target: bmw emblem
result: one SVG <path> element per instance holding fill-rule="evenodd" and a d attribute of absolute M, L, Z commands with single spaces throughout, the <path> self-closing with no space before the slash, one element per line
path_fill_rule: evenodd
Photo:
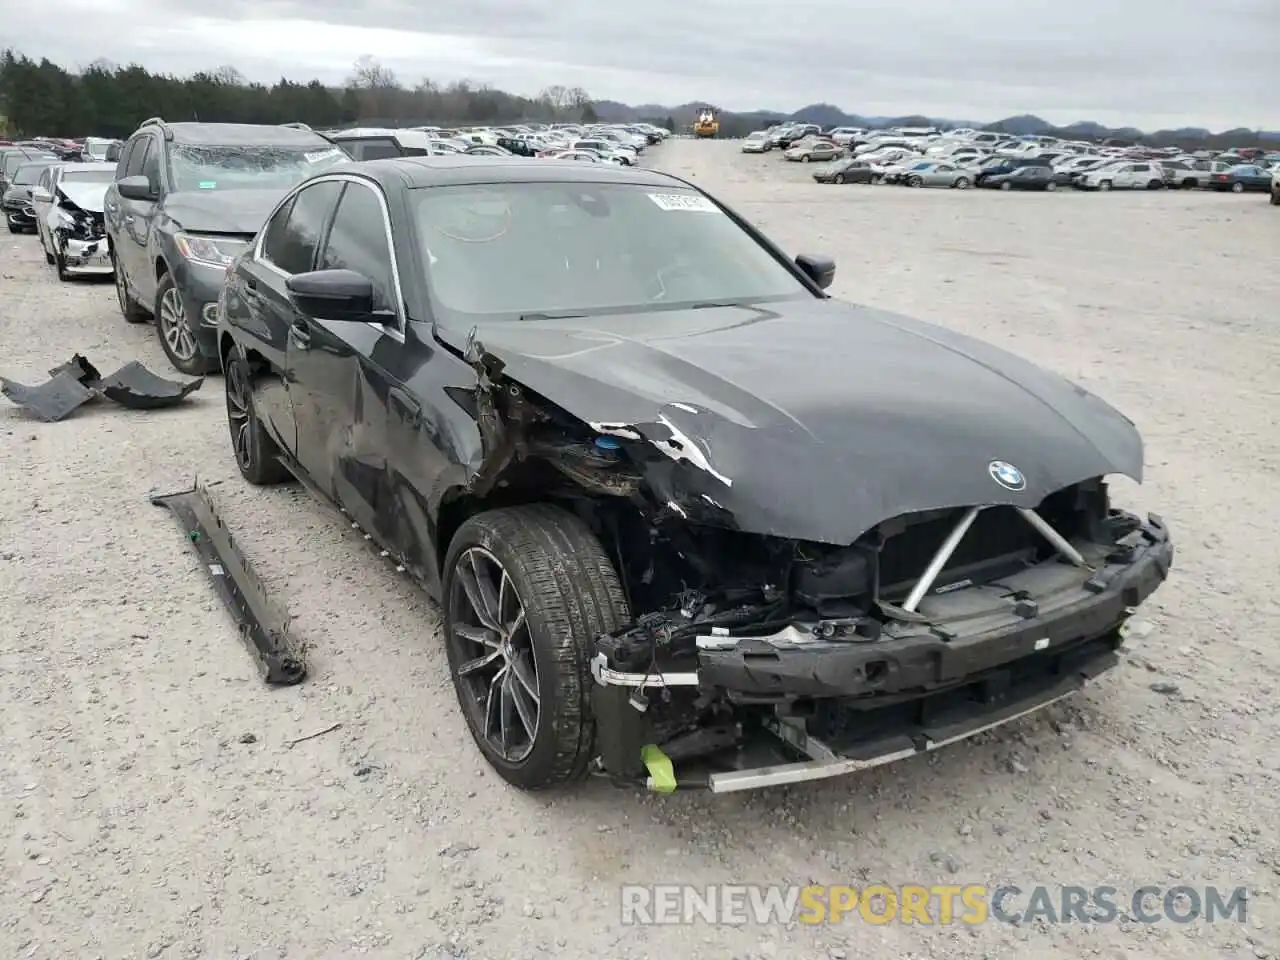
<path fill-rule="evenodd" d="M 989 463 L 988 468 L 989 475 L 1000 486 L 1008 490 L 1016 492 L 1021 491 L 1026 488 L 1026 478 L 1020 470 L 1010 463 L 998 459 Z"/>

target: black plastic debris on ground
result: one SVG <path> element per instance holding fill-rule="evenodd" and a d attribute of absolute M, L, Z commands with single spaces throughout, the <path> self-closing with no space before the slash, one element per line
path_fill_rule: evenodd
<path fill-rule="evenodd" d="M 101 379 L 98 388 L 107 398 L 126 407 L 137 409 L 152 409 L 176 405 L 203 385 L 203 378 L 194 379 L 184 384 L 159 377 L 139 362 L 133 361 L 111 375 Z"/>
<path fill-rule="evenodd" d="M 184 383 L 159 377 L 139 362 L 133 361 L 106 377 L 83 355 L 75 354 L 70 360 L 49 370 L 50 379 L 45 384 L 30 386 L 0 377 L 0 391 L 12 402 L 36 418 L 46 422 L 56 422 L 64 419 L 81 406 L 102 395 L 127 409 L 155 409 L 177 405 L 203 386 L 203 376 Z"/>
<path fill-rule="evenodd" d="M 38 419 L 47 422 L 58 422 L 83 405 L 96 398 L 98 392 L 85 386 L 72 371 L 62 371 L 40 386 L 31 386 L 0 377 L 0 392 L 12 402 Z"/>
<path fill-rule="evenodd" d="M 168 509 L 177 518 L 222 601 L 235 618 L 241 639 L 254 658 L 264 681 L 270 684 L 287 685 L 299 683 L 306 677 L 304 650 L 290 636 L 288 614 L 271 600 L 264 585 L 219 515 L 207 487 L 196 484 L 191 489 L 172 494 L 151 496 L 151 503 Z"/>

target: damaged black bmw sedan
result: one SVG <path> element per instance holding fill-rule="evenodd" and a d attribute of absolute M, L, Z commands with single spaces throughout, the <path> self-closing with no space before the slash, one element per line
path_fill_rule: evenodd
<path fill-rule="evenodd" d="M 219 339 L 233 449 L 244 478 L 259 484 L 294 478 L 334 505 L 440 602 L 456 694 L 479 749 L 502 776 L 522 788 L 543 788 L 591 771 L 664 791 L 693 786 L 720 792 L 827 777 L 932 750 L 1048 705 L 1115 664 L 1125 622 L 1168 575 L 1174 551 L 1163 521 L 1112 507 L 1107 477 L 1142 478 L 1144 448 L 1133 423 L 1096 396 L 1024 360 L 949 330 L 829 297 L 835 264 L 817 255 L 790 258 L 729 208 L 686 182 L 657 172 L 601 165 L 439 157 L 370 161 L 308 179 L 283 199 L 251 247 L 231 265 L 219 307 Z"/>

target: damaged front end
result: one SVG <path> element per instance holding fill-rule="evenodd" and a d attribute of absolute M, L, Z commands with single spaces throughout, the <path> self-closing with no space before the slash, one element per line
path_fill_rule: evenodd
<path fill-rule="evenodd" d="M 54 255 L 63 271 L 70 274 L 99 275 L 110 274 L 113 270 L 102 211 L 81 207 L 60 189 L 50 216 L 50 234 L 54 247 Z"/>
<path fill-rule="evenodd" d="M 1115 665 L 1125 622 L 1168 575 L 1174 550 L 1163 521 L 1113 509 L 1102 477 L 1055 490 L 1033 509 L 995 502 L 916 512 L 884 520 L 848 544 L 824 543 L 744 530 L 714 493 L 732 487 L 698 443 L 675 427 L 682 404 L 671 404 L 646 424 L 588 423 L 506 376 L 503 362 L 471 342 L 466 355 L 480 373 L 480 387 L 454 397 L 479 423 L 486 457 L 472 472 L 468 494 L 516 503 L 526 497 L 555 500 L 585 519 L 614 558 L 634 620 L 619 630 L 596 638 L 588 653 L 599 773 L 666 792 L 684 786 L 723 792 L 830 777 L 932 750 L 1045 707 Z"/>

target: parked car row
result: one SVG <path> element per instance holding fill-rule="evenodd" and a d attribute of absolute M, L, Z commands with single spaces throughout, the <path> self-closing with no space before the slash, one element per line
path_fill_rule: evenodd
<path fill-rule="evenodd" d="M 456 157 L 463 161 L 493 157 L 633 166 L 648 145 L 661 142 L 669 132 L 647 125 L 519 125 L 507 128 L 313 131 L 304 124 L 266 125 L 171 123 L 157 117 L 146 120 L 127 141 L 98 151 L 96 144 L 92 155 L 111 156 L 116 162 L 69 162 L 31 142 L 0 148 L 0 166 L 6 182 L 2 203 L 10 233 L 36 233 L 46 259 L 63 281 L 82 275 L 113 275 L 120 309 L 127 322 L 154 322 L 161 347 L 176 370 L 195 376 L 217 370 L 216 320 L 226 267 L 252 243 L 278 199 L 303 179 L 363 160 L 419 156 Z M 280 240 L 280 257 L 290 267 L 289 252 L 306 238 L 294 236 Z"/>
<path fill-rule="evenodd" d="M 812 124 L 784 126 L 753 132 L 741 142 L 743 153 L 767 153 L 779 148 L 787 161 L 827 163 L 812 174 L 821 183 L 899 183 L 914 187 L 983 188 L 1050 192 L 1066 186 L 1087 191 L 1138 189 L 1197 188 L 1228 192 L 1271 192 L 1273 179 L 1280 166 L 1280 155 L 1224 153 L 1204 156 L 1115 145 L 1097 145 L 1046 137 L 1011 137 L 988 131 L 955 130 L 944 133 L 932 128 L 901 128 L 885 131 L 867 131 L 842 126 L 822 133 Z"/>

